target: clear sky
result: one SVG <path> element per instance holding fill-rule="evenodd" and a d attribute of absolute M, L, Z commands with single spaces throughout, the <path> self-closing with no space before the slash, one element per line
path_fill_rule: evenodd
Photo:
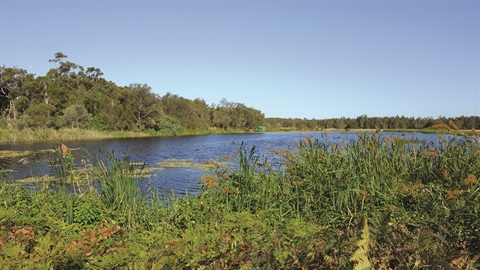
<path fill-rule="evenodd" d="M 94 66 L 103 70 L 105 78 L 121 86 L 137 83 L 147 83 L 159 96 L 169 92 L 189 99 L 202 98 L 209 104 L 218 103 L 222 98 L 261 110 L 268 117 L 323 119 L 327 118 L 367 116 L 448 117 L 480 115 L 480 0 L 465 1 L 417 0 L 324 1 L 320 0 L 301 1 L 219 1 L 159 1 L 86 1 L 0 0 L 0 65 L 22 68 L 41 76 L 55 66 L 47 61 L 58 51 L 68 55 L 68 60 L 86 67 Z"/>

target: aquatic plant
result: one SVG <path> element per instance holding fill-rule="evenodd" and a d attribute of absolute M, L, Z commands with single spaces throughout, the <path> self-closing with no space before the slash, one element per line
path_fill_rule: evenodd
<path fill-rule="evenodd" d="M 258 155 L 255 149 L 241 144 L 231 157 L 222 157 L 228 164 L 216 160 L 208 161 L 209 171 L 200 180 L 202 187 L 198 194 L 181 197 L 167 191 L 155 191 L 143 188 L 133 165 L 127 157 L 117 158 L 112 152 L 90 158 L 82 164 L 95 184 L 85 185 L 76 193 L 57 192 L 49 186 L 38 190 L 27 189 L 18 184 L 0 184 L 0 268 L 31 268 L 142 269 L 219 269 L 362 269 L 411 269 L 428 268 L 451 269 L 475 269 L 479 267 L 480 233 L 480 159 L 479 136 L 439 137 L 439 143 L 424 142 L 400 136 L 387 138 L 380 133 L 362 133 L 348 141 L 330 140 L 326 134 L 318 139 L 303 136 L 292 149 L 269 149 L 281 159 L 281 164 L 272 165 L 268 160 Z M 66 177 L 74 175 L 79 168 L 70 168 L 66 159 Z M 191 166 L 187 163 L 173 163 Z"/>

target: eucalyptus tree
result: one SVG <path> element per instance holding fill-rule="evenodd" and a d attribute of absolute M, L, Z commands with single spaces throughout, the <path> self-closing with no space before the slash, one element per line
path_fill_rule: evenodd
<path fill-rule="evenodd" d="M 225 129 L 226 130 L 232 127 L 231 122 L 232 124 L 231 114 L 230 116 L 229 109 L 221 106 L 217 106 L 214 108 L 212 108 L 211 115 L 211 122 L 213 127 Z"/>
<path fill-rule="evenodd" d="M 62 52 L 58 52 L 54 54 L 55 58 L 54 59 L 50 59 L 49 62 L 57 63 L 62 62 L 64 62 L 62 61 L 68 57 L 68 56 L 62 53 Z"/>
<path fill-rule="evenodd" d="M 151 87 L 146 84 L 131 84 L 129 87 L 131 91 L 129 93 L 131 97 L 127 105 L 132 113 L 135 118 L 136 127 L 141 130 L 147 128 L 154 128 L 156 121 L 158 117 L 162 113 L 161 102 L 157 95 L 151 92 Z"/>
<path fill-rule="evenodd" d="M 65 121 L 65 124 L 73 128 L 78 127 L 76 128 L 81 128 L 85 127 L 88 122 L 88 112 L 83 105 L 81 105 L 76 104 L 68 107 L 63 111 L 63 117 L 60 118 Z"/>
<path fill-rule="evenodd" d="M 192 100 L 172 94 L 168 92 L 163 96 L 161 98 L 162 108 L 166 114 L 175 118 L 181 123 L 184 128 L 194 130 L 206 130 L 210 125 L 210 110 L 208 106 L 204 100 L 198 98 L 192 101 Z"/>
<path fill-rule="evenodd" d="M 8 119 L 17 119 L 18 113 L 16 106 L 18 99 L 26 95 L 26 88 L 27 83 L 33 81 L 33 74 L 28 74 L 26 70 L 14 67 L 13 68 L 2 66 L 0 69 L 0 102 L 1 108 Z"/>
<path fill-rule="evenodd" d="M 126 104 L 132 96 L 129 95 L 130 89 L 128 88 L 120 87 L 114 84 L 110 84 L 105 91 L 105 95 L 98 99 L 100 104 L 99 105 L 98 117 L 103 121 L 105 125 L 107 130 L 129 130 L 131 126 L 133 126 L 135 121 L 134 120 L 133 113 L 126 108 Z"/>
<path fill-rule="evenodd" d="M 53 116 L 56 110 L 56 108 L 54 105 L 41 103 L 42 104 L 36 104 L 28 107 L 25 112 L 23 119 L 29 124 L 27 125 L 33 128 L 49 128 L 55 126 L 55 119 Z"/>
<path fill-rule="evenodd" d="M 100 77 L 104 75 L 104 73 L 98 68 L 92 67 L 88 67 L 85 72 L 89 78 L 91 78 L 94 83 L 97 84 Z"/>
<path fill-rule="evenodd" d="M 57 109 L 55 113 L 57 115 L 61 115 L 64 109 L 65 109 L 69 106 L 82 103 L 85 93 L 88 89 L 92 88 L 88 81 L 92 79 L 86 77 L 85 69 L 81 66 L 75 63 L 65 60 L 69 57 L 61 52 L 57 52 L 54 59 L 50 59 L 49 62 L 55 63 L 57 67 L 50 69 L 45 76 L 47 82 L 44 85 L 45 98 L 46 104 L 54 105 Z M 102 72 L 98 71 L 98 75 Z"/>

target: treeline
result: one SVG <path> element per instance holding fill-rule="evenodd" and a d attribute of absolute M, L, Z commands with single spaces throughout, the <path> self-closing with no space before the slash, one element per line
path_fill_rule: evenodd
<path fill-rule="evenodd" d="M 203 99 L 190 100 L 168 92 L 162 96 L 155 94 L 147 84 L 132 84 L 128 86 L 119 86 L 103 77 L 103 72 L 97 67 L 84 67 L 66 60 L 68 56 L 58 51 L 50 62 L 56 65 L 43 76 L 37 76 L 17 67 L 0 67 L 0 128 L 21 130 L 27 129 L 61 128 L 66 127 L 114 131 L 144 131 L 158 135 L 178 135 L 182 134 L 218 132 L 219 130 L 232 131 L 251 131 L 263 124 L 270 130 L 377 129 L 480 129 L 480 116 L 463 116 L 452 118 L 441 117 L 435 118 L 417 118 L 400 116 L 390 117 L 370 117 L 363 115 L 356 118 L 337 118 L 318 120 L 314 119 L 266 118 L 261 111 L 247 106 L 241 103 L 230 102 L 223 98 L 218 104 L 208 105 Z"/>
<path fill-rule="evenodd" d="M 480 129 L 480 117 L 476 116 L 444 117 L 433 118 L 429 117 L 423 118 L 406 117 L 402 116 L 388 117 L 369 117 L 365 114 L 356 118 L 336 118 L 320 120 L 273 118 L 266 118 L 266 124 L 269 129 L 284 129 L 307 130 L 342 129 L 435 129 L 452 130 L 459 129 L 463 130 Z"/>
<path fill-rule="evenodd" d="M 160 96 L 152 92 L 152 88 L 145 84 L 132 84 L 128 86 L 119 86 L 114 83 L 103 78 L 103 73 L 99 68 L 93 67 L 85 68 L 75 63 L 67 61 L 67 56 L 60 52 L 55 54 L 55 59 L 48 60 L 57 66 L 51 69 L 43 76 L 37 76 L 17 67 L 0 67 L 0 128 L 17 129 L 34 129 L 70 127 L 75 128 L 89 128 L 98 130 L 121 131 L 145 131 L 160 135 L 180 135 L 186 131 L 207 133 L 212 127 L 227 130 L 253 130 L 259 125 L 264 124 L 264 116 L 261 111 L 248 107 L 241 103 L 230 102 L 224 99 L 218 104 L 207 105 L 205 101 L 201 99 L 190 100 L 170 93 Z"/>

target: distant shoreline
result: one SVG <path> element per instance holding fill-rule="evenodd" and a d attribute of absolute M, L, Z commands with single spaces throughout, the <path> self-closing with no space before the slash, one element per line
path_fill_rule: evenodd
<path fill-rule="evenodd" d="M 330 128 L 318 130 L 314 130 L 289 128 L 278 128 L 276 129 L 267 129 L 267 133 L 270 132 L 361 132 L 359 133 L 366 132 L 396 132 L 403 133 L 401 132 L 410 133 L 437 134 L 453 134 L 457 133 L 460 135 L 471 135 L 474 133 L 479 136 L 480 131 L 464 130 L 457 130 L 459 131 L 451 130 L 425 129 L 378 129 L 380 130 L 372 129 L 340 129 Z"/>

